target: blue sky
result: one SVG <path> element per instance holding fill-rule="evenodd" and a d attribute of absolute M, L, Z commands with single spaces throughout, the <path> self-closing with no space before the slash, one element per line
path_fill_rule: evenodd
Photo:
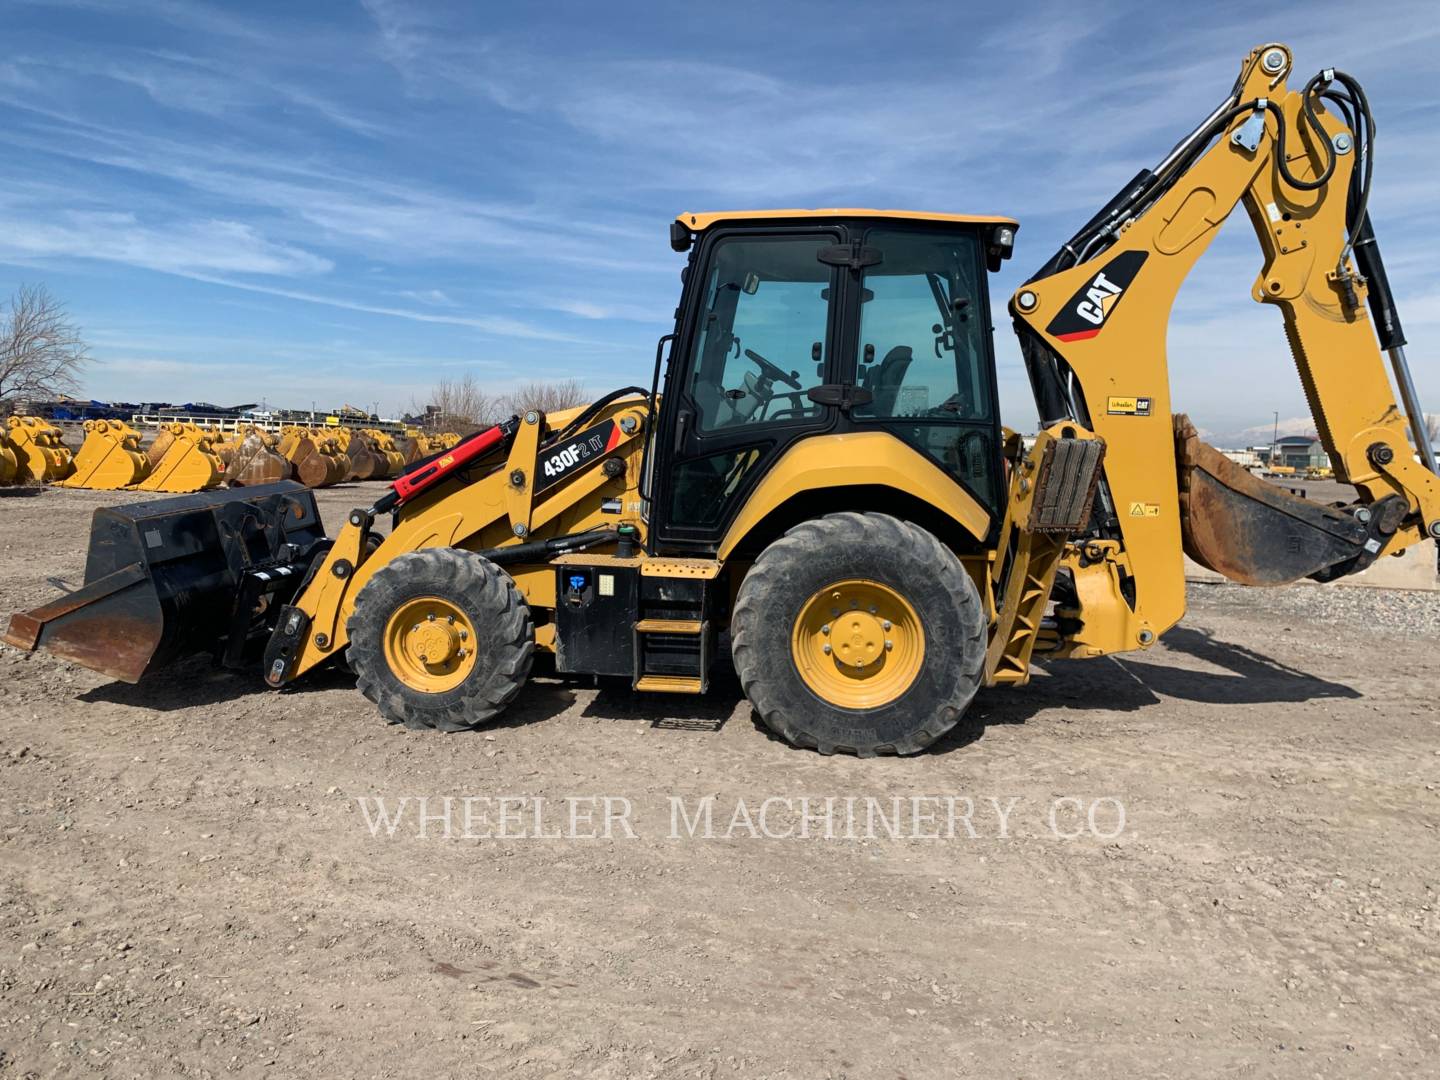
<path fill-rule="evenodd" d="M 792 2 L 705 4 L 421 4 L 416 2 L 187 4 L 172 0 L 1 4 L 6 44 L 0 63 L 0 288 L 41 280 L 68 302 L 98 358 L 85 387 L 96 398 L 379 404 L 387 412 L 423 400 L 434 381 L 470 370 L 497 393 L 524 379 L 579 377 L 593 392 L 647 379 L 655 339 L 669 327 L 682 259 L 667 248 L 666 225 L 678 210 L 850 204 L 1017 215 L 1022 223 L 1016 259 L 991 284 L 1000 301 L 1139 167 L 1153 163 L 1227 92 L 1246 50 L 1269 39 L 1293 45 L 1300 73 L 1340 66 L 1366 83 L 1380 128 L 1373 210 L 1402 306 L 1422 396 L 1440 412 L 1440 212 L 1440 21 L 1432 4 L 1286 4 L 1284 18 L 1251 4 L 1137 5 Z M 1277 315 L 1248 299 L 1259 255 L 1243 212 L 1237 212 L 1180 296 L 1169 344 L 1175 403 L 1217 434 L 1269 427 L 1273 411 L 1303 427 L 1305 407 Z M 1009 325 L 997 327 L 1003 407 L 1009 424 L 1030 426 L 1034 412 Z"/>

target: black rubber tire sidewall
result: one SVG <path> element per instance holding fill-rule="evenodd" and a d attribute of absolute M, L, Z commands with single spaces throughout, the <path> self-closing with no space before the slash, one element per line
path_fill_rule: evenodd
<path fill-rule="evenodd" d="M 882 514 L 842 513 L 803 523 L 767 548 L 752 567 L 739 591 L 732 627 L 732 656 L 748 698 L 768 727 L 796 745 L 857 754 L 913 753 L 927 746 L 957 722 L 977 690 L 984 659 L 984 618 L 978 592 L 956 556 L 922 528 Z M 813 596 L 830 585 L 851 579 L 872 580 L 895 590 L 908 601 L 921 621 L 925 642 L 922 666 L 911 686 L 893 702 L 858 711 L 837 707 L 811 691 L 793 661 L 792 634 L 796 618 Z"/>
<path fill-rule="evenodd" d="M 529 610 L 509 574 L 482 556 L 458 549 L 436 548 L 401 554 L 374 574 L 361 590 L 346 628 L 349 635 L 348 662 L 357 673 L 357 685 L 378 707 L 387 720 L 413 728 L 433 728 L 448 731 L 464 730 L 492 720 L 514 697 L 527 679 L 534 652 L 534 630 Z M 431 693 L 409 688 L 391 669 L 384 656 L 383 637 L 391 614 L 408 601 L 436 595 L 462 610 L 475 629 L 476 662 L 466 680 L 445 692 Z"/>

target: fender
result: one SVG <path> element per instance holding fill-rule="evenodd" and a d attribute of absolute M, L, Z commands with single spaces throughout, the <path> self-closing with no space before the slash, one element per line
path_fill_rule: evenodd
<path fill-rule="evenodd" d="M 955 521 L 980 542 L 988 535 L 993 521 L 989 512 L 936 464 L 886 431 L 813 436 L 789 448 L 765 475 L 723 537 L 716 557 L 723 562 L 765 517 L 788 500 L 807 491 L 855 486 L 880 486 L 920 498 Z"/>

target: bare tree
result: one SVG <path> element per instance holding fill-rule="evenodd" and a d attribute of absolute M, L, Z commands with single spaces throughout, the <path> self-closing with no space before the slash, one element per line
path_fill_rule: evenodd
<path fill-rule="evenodd" d="M 431 408 L 426 410 L 427 425 L 438 431 L 453 431 L 464 435 L 495 421 L 502 411 L 503 402 L 484 391 L 470 372 L 457 379 L 442 381 L 432 389 L 428 404 Z M 416 406 L 414 412 L 423 411 Z"/>
<path fill-rule="evenodd" d="M 76 393 L 79 388 L 79 377 L 89 358 L 79 327 L 70 321 L 65 307 L 42 285 L 22 285 L 11 297 L 6 307 L 0 310 L 0 399 L 16 398 L 41 399 Z"/>
<path fill-rule="evenodd" d="M 532 409 L 548 413 L 587 404 L 590 398 L 581 380 L 572 378 L 554 382 L 533 381 L 519 385 L 507 396 L 505 412 L 521 415 Z"/>

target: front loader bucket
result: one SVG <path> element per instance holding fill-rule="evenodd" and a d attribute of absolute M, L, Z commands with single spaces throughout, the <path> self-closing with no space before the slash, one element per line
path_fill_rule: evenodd
<path fill-rule="evenodd" d="M 84 423 L 85 439 L 75 456 L 71 474 L 60 482 L 61 486 L 105 490 L 116 490 L 128 487 L 143 479 L 150 471 L 150 461 L 139 447 L 140 435 L 120 420 L 89 420 Z"/>
<path fill-rule="evenodd" d="M 1264 586 L 1284 585 L 1312 575 L 1324 580 L 1365 568 L 1383 546 L 1384 533 L 1394 531 L 1397 507 L 1376 505 L 1369 526 L 1345 511 L 1306 500 L 1253 475 L 1202 441 L 1186 415 L 1174 416 L 1179 472 L 1183 550 L 1196 562 L 1242 584 Z"/>
<path fill-rule="evenodd" d="M 233 444 L 224 475 L 225 480 L 232 486 L 253 487 L 289 479 L 293 470 L 290 462 L 275 449 L 275 439 L 258 429 L 253 429 L 237 444 Z"/>
<path fill-rule="evenodd" d="M 224 471 L 223 462 L 213 450 L 210 434 L 192 424 L 173 423 L 163 425 L 155 443 L 148 452 L 151 468 L 149 474 L 135 486 L 136 490 L 181 493 L 201 491 L 219 484 Z"/>
<path fill-rule="evenodd" d="M 323 534 L 314 496 L 299 484 L 288 482 L 247 490 L 242 496 L 216 491 L 95 510 L 83 587 L 33 611 L 13 615 L 2 640 L 29 651 L 41 646 L 58 656 L 131 684 L 184 656 L 211 651 L 237 655 L 248 639 L 264 637 L 263 613 L 276 611 L 293 596 Z"/>
<path fill-rule="evenodd" d="M 42 419 L 32 416 L 11 416 L 7 422 L 8 440 L 16 461 L 15 481 L 39 483 L 60 481 L 71 472 L 72 455 L 70 449 L 64 445 L 60 430 Z"/>

